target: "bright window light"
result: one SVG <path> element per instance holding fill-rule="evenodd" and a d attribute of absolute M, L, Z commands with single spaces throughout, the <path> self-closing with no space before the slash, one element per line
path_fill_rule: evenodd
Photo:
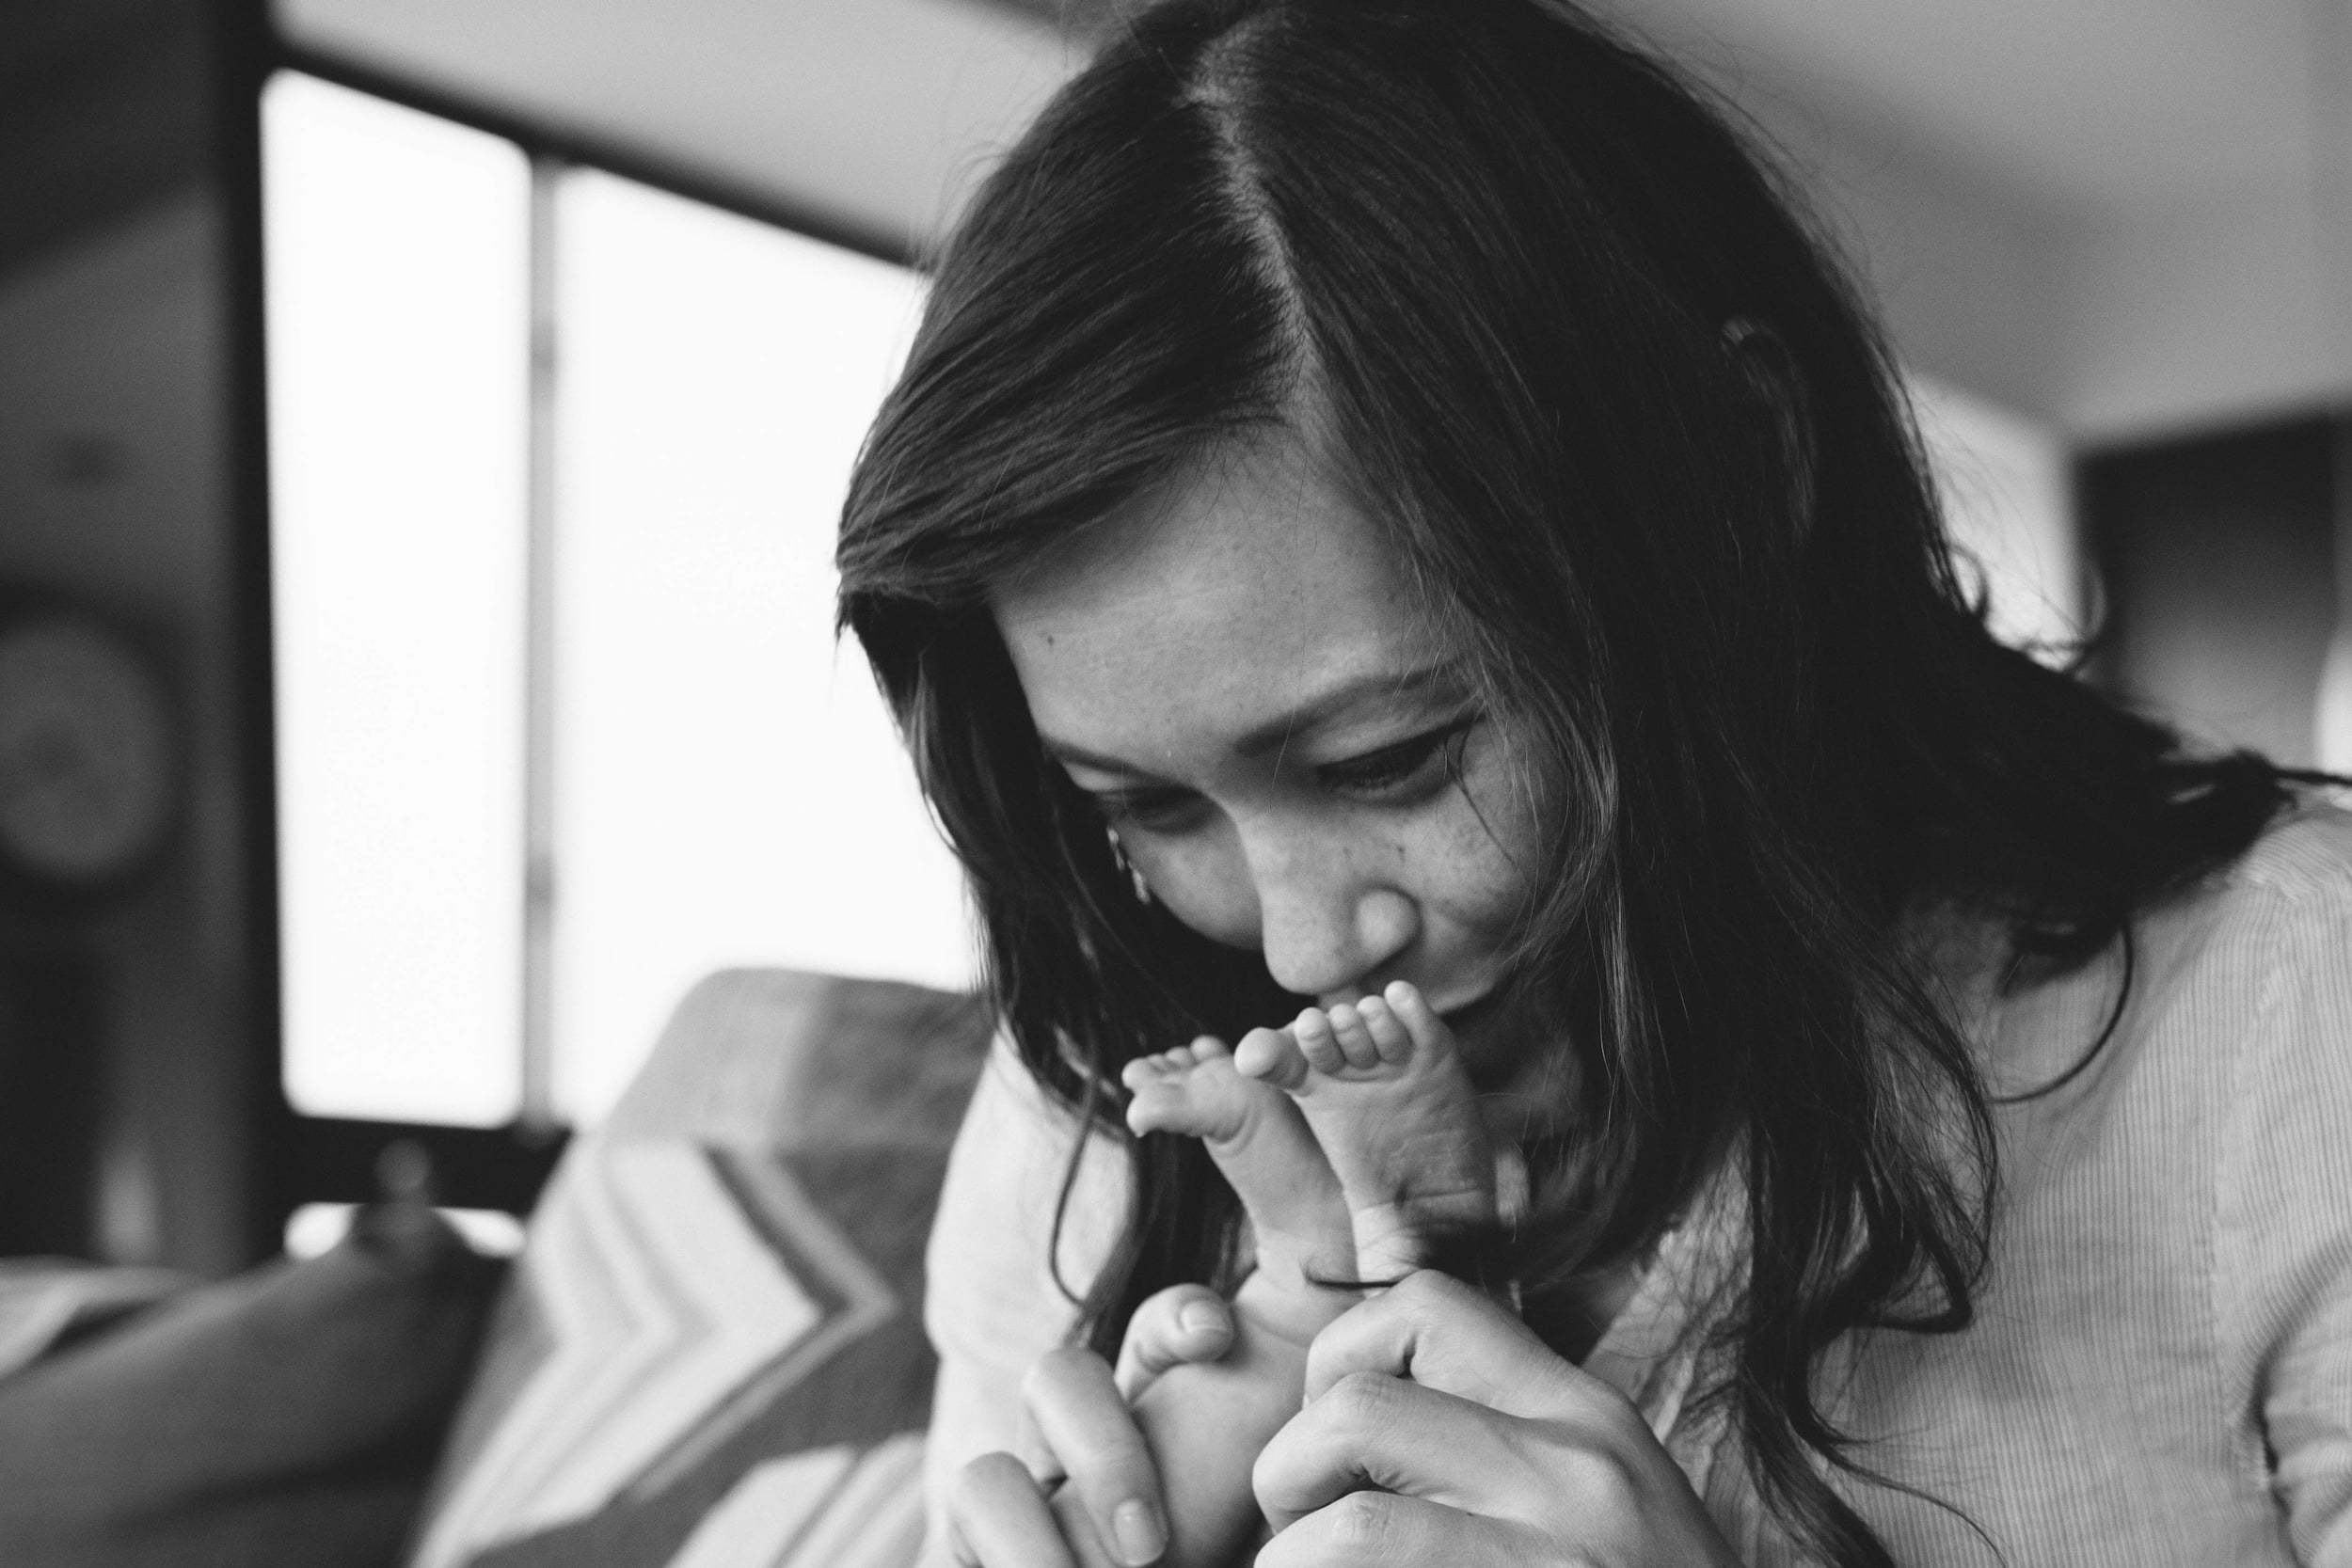
<path fill-rule="evenodd" d="M 568 1119 L 594 1121 L 619 1091 L 688 988 L 723 965 L 782 965 L 962 988 L 972 980 L 972 947 L 960 873 L 933 828 L 861 655 L 834 641 L 833 547 L 849 469 L 912 332 L 921 291 L 913 273 L 605 175 L 565 175 L 558 194 L 557 615 L 553 1047 L 556 1103 Z"/>
<path fill-rule="evenodd" d="M 1992 629 L 2005 641 L 2030 649 L 2051 663 L 2062 662 L 2083 632 L 2082 582 L 2065 446 L 2055 433 L 2034 421 L 1949 385 L 1914 374 L 1908 384 L 1949 529 L 1961 550 L 1963 574 L 1973 589 L 1980 579 L 1990 595 Z"/>
<path fill-rule="evenodd" d="M 317 1257 L 332 1249 L 348 1235 L 358 1207 L 349 1203 L 314 1203 L 300 1205 L 289 1217 L 284 1229 L 283 1245 L 286 1256 L 298 1259 Z M 436 1212 L 451 1224 L 472 1250 L 488 1257 L 510 1258 L 520 1255 L 525 1238 L 522 1223 L 514 1216 L 498 1211 L 458 1208 L 437 1208 Z"/>
<path fill-rule="evenodd" d="M 2316 702 L 2314 731 L 2317 767 L 2334 773 L 2352 773 L 2352 607 L 2343 612 L 2344 621 L 2331 640 L 2324 664 Z"/>
<path fill-rule="evenodd" d="M 528 165 L 513 144 L 311 79 L 281 73 L 262 97 L 285 1083 L 295 1107 L 310 1114 L 489 1125 L 516 1114 L 519 1082 L 526 545 Z"/>

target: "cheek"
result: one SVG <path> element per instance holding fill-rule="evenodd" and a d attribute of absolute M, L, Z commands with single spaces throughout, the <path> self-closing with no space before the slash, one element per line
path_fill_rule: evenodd
<path fill-rule="evenodd" d="M 1460 786 L 1445 795 L 1416 857 L 1421 863 L 1418 893 L 1426 910 L 1471 931 L 1490 937 L 1510 931 L 1526 911 L 1536 869 L 1543 863 L 1546 836 L 1534 790 L 1498 755 L 1490 753 L 1467 771 Z"/>
<path fill-rule="evenodd" d="M 1237 837 L 1227 824 L 1216 829 L 1179 843 L 1138 843 L 1129 850 L 1157 901 L 1184 925 L 1211 941 L 1243 950 L 1259 946 L 1259 904 Z"/>
<path fill-rule="evenodd" d="M 1499 938 L 1510 931 L 1524 913 L 1540 847 L 1530 814 L 1506 799 L 1455 793 L 1449 807 L 1407 854 L 1403 877 L 1426 917 L 1482 938 Z"/>

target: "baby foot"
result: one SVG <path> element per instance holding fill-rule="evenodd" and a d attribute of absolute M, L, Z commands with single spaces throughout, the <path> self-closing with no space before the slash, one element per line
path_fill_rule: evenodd
<path fill-rule="evenodd" d="M 1354 1277 L 1352 1232 L 1340 1184 L 1296 1104 L 1277 1087 L 1238 1075 L 1231 1050 L 1211 1036 L 1189 1045 L 1128 1063 L 1121 1076 L 1132 1095 L 1126 1119 L 1136 1132 L 1163 1132 L 1200 1138 L 1239 1197 L 1252 1227 L 1258 1263 L 1232 1297 L 1235 1334 L 1232 1349 L 1216 1362 L 1171 1368 L 1152 1383 L 1134 1403 L 1136 1421 L 1154 1452 L 1193 1455 L 1193 1462 L 1165 1470 L 1162 1484 L 1170 1537 L 1160 1568 L 1202 1568 L 1242 1560 L 1265 1527 L 1248 1482 L 1256 1456 L 1300 1407 L 1308 1348 L 1316 1334 L 1358 1299 L 1354 1291 L 1317 1283 Z"/>
<path fill-rule="evenodd" d="M 1340 1183 L 1356 1245 L 1358 1276 L 1368 1281 L 1393 1279 L 1426 1262 L 1430 1241 L 1443 1233 L 1493 1224 L 1499 1219 L 1497 1152 L 1480 1117 L 1475 1092 L 1448 1027 L 1412 985 L 1396 981 L 1380 995 L 1324 1009 L 1309 1008 L 1286 1031 L 1258 1030 L 1244 1037 L 1232 1061 L 1237 1076 L 1281 1088 L 1297 1106 Z"/>
<path fill-rule="evenodd" d="M 1135 1132 L 1166 1132 L 1201 1138 L 1242 1202 L 1251 1225 L 1259 1263 L 1248 1289 L 1253 1298 L 1265 1290 L 1313 1296 L 1317 1280 L 1351 1277 L 1352 1232 L 1340 1183 L 1296 1104 L 1274 1086 L 1238 1074 L 1232 1053 L 1216 1037 L 1203 1036 L 1190 1045 L 1128 1062 L 1121 1076 L 1132 1096 L 1126 1116 Z M 1347 1304 L 1328 1291 L 1312 1311 L 1327 1318 Z M 1310 1334 L 1322 1325 L 1318 1320 L 1304 1328 Z"/>

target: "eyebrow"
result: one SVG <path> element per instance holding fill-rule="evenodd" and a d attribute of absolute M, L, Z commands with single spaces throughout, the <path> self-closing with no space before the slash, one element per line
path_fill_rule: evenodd
<path fill-rule="evenodd" d="M 1369 697 L 1418 695 L 1459 679 L 1458 665 L 1444 661 L 1400 673 L 1377 672 L 1353 678 L 1245 733 L 1234 741 L 1233 750 L 1240 756 L 1254 759 L 1279 749 L 1343 714 Z M 1049 736 L 1040 736 L 1047 752 L 1064 764 L 1142 778 L 1154 776 L 1150 768 Z"/>

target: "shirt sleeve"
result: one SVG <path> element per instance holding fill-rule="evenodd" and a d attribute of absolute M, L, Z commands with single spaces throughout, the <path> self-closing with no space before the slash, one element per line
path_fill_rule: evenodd
<path fill-rule="evenodd" d="M 2239 1047 L 2217 1215 L 2217 1281 L 2225 1338 L 2250 1376 L 2265 1465 L 2297 1559 L 2323 1568 L 2352 1568 L 2352 888 L 2323 897 L 2308 888 L 2301 898 L 2284 899 L 2261 1006 Z"/>
<path fill-rule="evenodd" d="M 1058 1282 L 1051 1261 L 1057 1203 L 1080 1131 L 1069 1113 L 1050 1103 L 1004 1039 L 998 1039 L 953 1147 L 926 1256 L 925 1327 L 940 1359 L 924 1463 L 928 1521 L 923 1568 L 941 1568 L 951 1562 L 944 1525 L 947 1493 L 964 1464 L 984 1453 L 1014 1448 L 1019 1429 L 1021 1381 L 1036 1358 L 1067 1340 L 1078 1319 L 1070 1292 L 1083 1292 L 1092 1281 L 1125 1219 L 1126 1176 L 1123 1156 L 1099 1132 L 1089 1137 L 1061 1229 Z"/>

